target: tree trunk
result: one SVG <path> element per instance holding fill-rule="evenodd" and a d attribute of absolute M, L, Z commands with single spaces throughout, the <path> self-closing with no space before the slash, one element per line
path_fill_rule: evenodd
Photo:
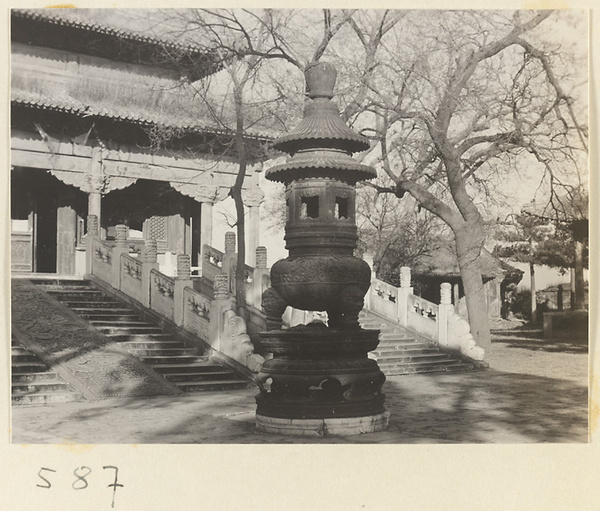
<path fill-rule="evenodd" d="M 531 284 L 530 283 L 531 297 L 531 320 L 532 324 L 537 324 L 537 294 L 535 278 L 535 266 L 533 262 L 529 263 L 530 274 L 530 278 Z"/>
<path fill-rule="evenodd" d="M 234 186 L 231 190 L 231 195 L 234 200 L 237 218 L 236 221 L 237 243 L 237 257 L 235 277 L 236 302 L 237 314 L 247 320 L 245 285 L 245 226 L 244 205 L 241 190 L 241 186 Z M 240 172 L 245 171 L 240 168 Z"/>
<path fill-rule="evenodd" d="M 585 308 L 585 293 L 584 282 L 583 259 L 583 243 L 580 241 L 575 241 L 575 268 L 574 275 L 575 309 L 577 310 L 581 310 Z"/>
<path fill-rule="evenodd" d="M 469 322 L 472 334 L 477 344 L 489 354 L 491 347 L 491 338 L 486 296 L 479 260 L 482 244 L 480 238 L 473 235 L 473 229 L 469 228 L 455 234 L 457 253 L 461 276 L 464 288 Z"/>
<path fill-rule="evenodd" d="M 246 306 L 245 267 L 245 248 L 246 244 L 245 227 L 245 214 L 242 190 L 247 168 L 247 156 L 246 145 L 244 137 L 245 130 L 244 121 L 244 111 L 243 90 L 248 79 L 248 75 L 239 82 L 234 73 L 232 77 L 235 85 L 234 90 L 234 99 L 236 115 L 236 122 L 235 143 L 237 151 L 239 167 L 235 182 L 230 191 L 230 194 L 234 200 L 236 211 L 237 241 L 237 260 L 235 277 L 236 291 L 236 302 L 237 314 L 247 321 L 249 316 Z"/>

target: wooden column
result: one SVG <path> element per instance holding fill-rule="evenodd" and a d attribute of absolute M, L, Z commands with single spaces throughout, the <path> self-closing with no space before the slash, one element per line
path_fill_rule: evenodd
<path fill-rule="evenodd" d="M 93 215 L 97 218 L 98 226 L 98 235 L 101 236 L 101 204 L 102 194 L 105 184 L 105 177 L 103 173 L 102 156 L 102 151 L 100 147 L 94 147 L 92 150 L 92 154 L 90 162 L 90 191 L 88 197 L 88 216 Z"/>
<path fill-rule="evenodd" d="M 75 210 L 69 205 L 57 207 L 57 273 L 60 275 L 75 275 L 75 269 L 76 237 L 77 237 L 76 226 L 77 218 Z"/>
<path fill-rule="evenodd" d="M 94 215 L 88 215 L 87 218 L 86 249 L 86 275 L 89 276 L 93 274 L 93 263 L 95 255 L 93 252 L 93 240 L 99 236 L 99 226 L 97 217 Z"/>
<path fill-rule="evenodd" d="M 213 202 L 201 202 L 201 225 L 200 248 L 202 252 L 202 246 L 206 244 L 206 245 L 213 246 Z M 204 258 L 204 254 L 202 254 L 199 262 L 199 266 L 202 266 Z"/>

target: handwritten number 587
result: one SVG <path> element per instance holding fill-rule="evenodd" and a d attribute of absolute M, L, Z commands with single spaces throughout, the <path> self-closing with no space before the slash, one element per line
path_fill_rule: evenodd
<path fill-rule="evenodd" d="M 74 490 L 82 490 L 88 488 L 88 478 L 92 472 L 91 468 L 86 466 L 82 466 L 74 469 L 73 473 L 76 479 L 72 483 L 71 485 Z M 57 471 L 53 469 L 45 467 L 42 467 L 38 472 L 38 476 L 44 483 L 35 485 L 40 488 L 47 489 L 53 488 L 50 479 L 50 473 L 56 473 Z M 118 467 L 110 465 L 108 466 L 102 466 L 103 470 L 114 470 L 114 481 L 106 486 L 113 489 L 111 507 L 114 508 L 116 491 L 118 487 L 122 487 L 125 485 L 118 483 Z"/>

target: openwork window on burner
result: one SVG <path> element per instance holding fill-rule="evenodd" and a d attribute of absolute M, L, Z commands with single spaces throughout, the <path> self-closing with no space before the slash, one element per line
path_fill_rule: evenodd
<path fill-rule="evenodd" d="M 302 219 L 311 218 L 315 219 L 319 217 L 319 196 L 311 196 L 309 197 L 301 197 L 301 205 L 300 218 Z"/>
<path fill-rule="evenodd" d="M 336 197 L 335 208 L 335 212 L 334 214 L 335 218 L 345 219 L 349 219 L 349 203 L 348 198 Z"/>

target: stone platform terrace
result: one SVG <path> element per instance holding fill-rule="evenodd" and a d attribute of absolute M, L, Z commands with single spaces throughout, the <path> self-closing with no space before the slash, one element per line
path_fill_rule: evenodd
<path fill-rule="evenodd" d="M 268 435 L 255 432 L 255 389 L 234 390 L 225 394 L 208 392 L 198 396 L 181 396 L 109 399 L 83 403 L 59 403 L 41 406 L 15 407 L 12 411 L 12 443 L 211 443 L 267 444 L 320 443 L 391 443 L 406 444 L 429 443 L 502 443 L 587 442 L 588 395 L 587 382 L 587 346 L 583 341 L 557 344 L 542 340 L 540 331 L 519 329 L 496 333 L 489 369 L 462 373 L 405 375 L 389 377 L 384 386 L 387 407 L 390 412 L 390 425 L 387 431 L 365 435 L 323 438 Z"/>

